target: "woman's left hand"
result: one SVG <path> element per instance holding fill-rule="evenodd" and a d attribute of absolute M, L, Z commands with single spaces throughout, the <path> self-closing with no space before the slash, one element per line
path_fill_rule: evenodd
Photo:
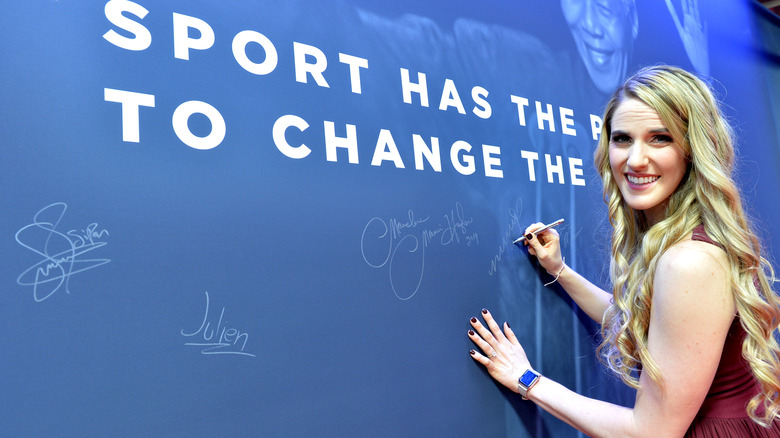
<path fill-rule="evenodd" d="M 471 350 L 473 359 L 485 366 L 488 372 L 494 379 L 514 392 L 518 392 L 518 378 L 531 367 L 523 348 L 518 341 L 508 323 L 504 324 L 503 332 L 487 309 L 482 309 L 482 316 L 486 322 L 487 328 L 476 318 L 471 318 L 471 324 L 475 330 L 469 330 L 468 337 L 478 346 L 481 351 Z"/>

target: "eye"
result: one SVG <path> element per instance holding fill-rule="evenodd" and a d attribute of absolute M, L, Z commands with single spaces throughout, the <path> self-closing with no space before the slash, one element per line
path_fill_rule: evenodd
<path fill-rule="evenodd" d="M 600 4 L 599 2 L 598 7 L 599 14 L 603 17 L 607 19 L 611 19 L 614 15 L 614 12 L 612 6 L 601 3 Z"/>
<path fill-rule="evenodd" d="M 615 133 L 611 138 L 611 143 L 615 144 L 616 145 L 626 145 L 631 143 L 632 142 L 631 138 L 627 135 L 623 133 Z"/>
<path fill-rule="evenodd" d="M 663 134 L 659 134 L 654 136 L 653 135 L 652 141 L 654 144 L 665 145 L 673 142 L 673 138 L 669 135 Z"/>

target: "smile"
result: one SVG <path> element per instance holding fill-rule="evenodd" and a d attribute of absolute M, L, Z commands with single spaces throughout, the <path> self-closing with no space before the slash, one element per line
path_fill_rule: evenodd
<path fill-rule="evenodd" d="M 612 50 L 603 49 L 599 49 L 589 44 L 584 43 L 590 58 L 593 63 L 601 67 L 605 67 L 609 61 L 610 57 L 613 52 Z"/>
<path fill-rule="evenodd" d="M 656 176 L 638 177 L 630 175 L 626 175 L 627 180 L 631 183 L 637 185 L 642 185 L 651 183 L 659 179 L 660 177 L 661 176 Z"/>

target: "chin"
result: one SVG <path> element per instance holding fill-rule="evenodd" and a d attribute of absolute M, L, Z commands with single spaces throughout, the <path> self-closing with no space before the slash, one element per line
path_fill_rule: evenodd
<path fill-rule="evenodd" d="M 589 74 L 593 82 L 600 91 L 607 93 L 614 91 L 619 86 L 621 82 L 620 78 L 616 75 L 612 71 L 603 73 L 594 67 L 590 66 L 589 69 Z"/>

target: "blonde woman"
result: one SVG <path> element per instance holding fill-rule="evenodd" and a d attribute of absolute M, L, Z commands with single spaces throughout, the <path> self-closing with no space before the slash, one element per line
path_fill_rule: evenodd
<path fill-rule="evenodd" d="M 780 437 L 780 349 L 776 338 L 780 321 L 780 300 L 771 287 L 772 269 L 761 255 L 759 242 L 749 228 L 732 175 L 734 156 L 732 135 L 708 86 L 693 75 L 674 67 L 660 66 L 640 70 L 615 92 L 605 111 L 603 128 L 595 155 L 595 165 L 601 176 L 612 230 L 611 294 L 600 289 L 569 268 L 561 256 L 558 234 L 552 228 L 533 236 L 541 224 L 533 224 L 526 229 L 528 250 L 590 317 L 601 324 L 603 342 L 599 349 L 606 364 L 637 392 L 633 409 L 582 397 L 534 371 L 509 324 L 500 327 L 486 309 L 482 313 L 485 324 L 472 317 L 469 336 L 481 351 L 471 350 L 472 357 L 484 366 L 494 379 L 590 436 L 641 437 Z"/>

